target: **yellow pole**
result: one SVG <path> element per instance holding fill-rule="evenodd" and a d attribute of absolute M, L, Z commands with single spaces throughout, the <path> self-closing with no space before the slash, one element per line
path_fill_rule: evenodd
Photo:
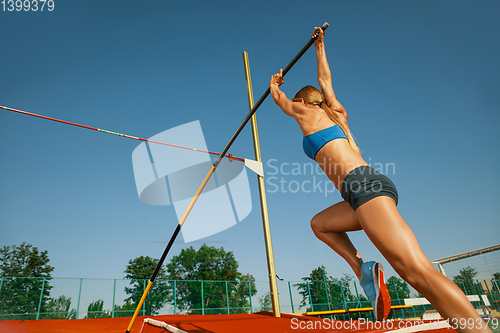
<path fill-rule="evenodd" d="M 271 235 L 268 213 L 268 211 L 264 178 L 257 174 L 259 188 L 261 208 L 264 232 L 267 259 L 271 294 L 274 317 L 281 317 L 277 284 Z M 247 87 L 249 105 L 250 111 L 254 106 L 254 102 L 248 57 L 246 50 L 243 54 Z M 251 118 L 251 123 L 255 156 L 256 161 L 262 162 L 259 140 L 256 117 L 255 112 Z"/>
<path fill-rule="evenodd" d="M 133 317 L 132 317 L 126 332 L 130 332 L 136 319 L 145 300 L 149 291 L 151 288 L 153 284 L 153 282 L 151 281 L 149 281 L 147 286 L 138 304 L 134 313 Z"/>

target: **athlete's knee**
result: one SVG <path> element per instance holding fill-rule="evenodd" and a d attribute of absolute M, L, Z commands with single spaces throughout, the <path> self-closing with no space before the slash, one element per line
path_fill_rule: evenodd
<path fill-rule="evenodd" d="M 405 261 L 401 261 L 395 264 L 393 267 L 398 273 L 402 279 L 418 290 L 422 288 L 429 284 L 433 277 L 435 273 L 438 273 L 431 264 L 424 261 L 412 260 Z"/>
<path fill-rule="evenodd" d="M 328 224 L 328 221 L 322 213 L 318 213 L 312 218 L 310 223 L 311 227 L 311 228 L 316 235 L 319 233 L 326 233 L 331 231 L 327 229 L 326 224 Z"/>
<path fill-rule="evenodd" d="M 311 224 L 311 228 L 315 234 L 320 233 L 318 232 L 323 232 L 324 230 L 322 226 L 321 218 L 317 215 L 316 215 L 311 219 L 310 226 Z"/>

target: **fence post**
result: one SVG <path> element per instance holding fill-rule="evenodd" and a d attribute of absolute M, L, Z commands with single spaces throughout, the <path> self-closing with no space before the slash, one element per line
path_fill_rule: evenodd
<path fill-rule="evenodd" d="M 328 307 L 329 312 L 331 309 L 329 298 L 329 297 L 326 281 L 325 275 L 323 275 L 323 279 L 325 288 L 325 291 Z"/>
<path fill-rule="evenodd" d="M 228 289 L 228 285 L 227 281 L 225 281 L 226 295 L 227 312 L 227 314 L 230 314 L 229 301 Z"/>
<path fill-rule="evenodd" d="M 348 310 L 346 302 L 343 288 L 343 284 L 341 280 L 339 283 L 340 284 L 340 288 L 342 296 L 344 306 L 344 310 Z M 349 320 L 351 319 L 350 314 L 351 313 L 347 313 L 348 315 Z"/>
<path fill-rule="evenodd" d="M 396 297 L 398 301 L 398 305 L 401 305 L 401 303 L 397 289 L 396 285 L 394 280 L 392 280 L 392 285 L 393 283 L 394 290 L 396 294 Z"/>
<path fill-rule="evenodd" d="M 360 307 L 362 307 L 361 301 L 359 295 L 358 291 L 355 280 L 353 283 L 355 288 L 357 298 L 358 302 L 357 306 Z"/>
<path fill-rule="evenodd" d="M 115 316 L 115 301 L 116 285 L 116 279 L 114 279 L 114 286 L 113 293 L 112 310 L 112 318 L 116 317 Z"/>
<path fill-rule="evenodd" d="M 472 279 L 468 279 L 470 280 L 467 280 L 467 284 L 469 285 L 470 289 L 470 294 L 477 294 L 476 290 L 475 289 L 474 284 Z"/>
<path fill-rule="evenodd" d="M 296 312 L 294 311 L 294 307 L 292 293 L 291 288 L 290 281 L 288 282 L 290 297 L 291 305 L 292 313 Z"/>
<path fill-rule="evenodd" d="M 397 302 L 398 300 L 398 305 L 402 305 L 401 302 L 400 298 L 399 297 L 399 293 L 398 293 L 396 285 L 394 280 L 392 280 L 393 286 L 394 286 L 394 290 L 396 294 Z M 401 313 L 404 318 L 404 311 L 405 310 L 401 309 Z M 396 312 L 395 309 L 394 312 Z"/>
<path fill-rule="evenodd" d="M 43 296 L 45 283 L 46 278 L 44 277 L 42 281 L 42 286 L 40 296 L 39 303 L 37 311 L 36 320 L 38 320 L 39 319 L 42 303 Z"/>
<path fill-rule="evenodd" d="M 76 319 L 78 319 L 79 315 L 80 302 L 81 298 L 81 294 L 83 278 L 80 278 L 79 297 L 78 295 L 77 311 L 75 320 Z"/>
<path fill-rule="evenodd" d="M 251 283 L 252 282 L 248 281 L 249 293 L 249 297 L 250 309 L 250 313 L 253 313 L 252 301 L 251 288 Z"/>
<path fill-rule="evenodd" d="M 497 281 L 500 281 L 500 279 L 495 279 L 495 277 L 492 281 L 494 282 L 494 286 L 495 285 L 497 290 L 496 293 L 500 293 L 500 289 L 498 284 Z M 492 289 L 494 290 L 493 286 L 493 282 L 492 285 Z"/>
<path fill-rule="evenodd" d="M 174 316 L 176 313 L 176 280 L 174 280 L 174 290 L 173 294 L 174 300 Z"/>
<path fill-rule="evenodd" d="M 203 280 L 201 280 L 201 299 L 202 315 L 206 314 L 204 312 L 204 293 L 203 284 Z"/>
<path fill-rule="evenodd" d="M 408 289 L 408 285 L 406 281 L 404 281 L 404 285 L 405 285 L 407 291 L 408 297 L 411 297 L 409 287 Z M 413 316 L 416 317 L 416 315 L 414 307 L 412 307 Z"/>
<path fill-rule="evenodd" d="M 468 294 L 467 289 L 468 288 L 464 285 L 463 280 L 460 280 L 460 282 L 462 286 L 464 294 L 468 295 L 466 294 Z"/>
<path fill-rule="evenodd" d="M 2 288 L 3 286 L 4 278 L 3 276 L 0 282 L 0 297 L 1 295 Z"/>
<path fill-rule="evenodd" d="M 307 282 L 307 286 L 309 297 L 310 304 L 311 306 L 311 312 L 314 312 L 314 306 L 312 300 L 310 288 L 310 285 L 308 281 Z"/>

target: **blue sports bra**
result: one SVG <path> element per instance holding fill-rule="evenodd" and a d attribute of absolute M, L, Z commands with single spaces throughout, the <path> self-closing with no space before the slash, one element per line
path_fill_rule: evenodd
<path fill-rule="evenodd" d="M 315 159 L 315 156 L 320 149 L 327 143 L 333 140 L 338 139 L 347 139 L 346 135 L 340 127 L 336 124 L 332 126 L 311 134 L 303 137 L 303 149 L 306 155 L 312 159 Z"/>

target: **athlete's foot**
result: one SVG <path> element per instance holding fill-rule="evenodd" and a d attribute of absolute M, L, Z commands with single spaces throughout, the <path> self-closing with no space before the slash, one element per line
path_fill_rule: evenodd
<path fill-rule="evenodd" d="M 376 320 L 385 320 L 389 314 L 391 306 L 390 294 L 385 283 L 383 267 L 381 263 L 372 261 L 368 262 L 364 262 L 360 259 L 362 275 L 360 281 L 360 283 L 366 295 L 372 304 Z"/>

